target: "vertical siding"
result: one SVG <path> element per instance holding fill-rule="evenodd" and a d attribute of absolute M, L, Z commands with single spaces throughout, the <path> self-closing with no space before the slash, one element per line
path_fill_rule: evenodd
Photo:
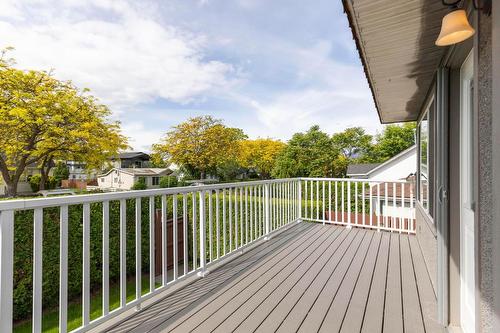
<path fill-rule="evenodd" d="M 436 295 L 437 269 L 437 237 L 435 225 L 432 219 L 423 209 L 417 201 L 416 209 L 417 238 L 421 248 L 423 255 L 432 283 L 434 291 Z"/>

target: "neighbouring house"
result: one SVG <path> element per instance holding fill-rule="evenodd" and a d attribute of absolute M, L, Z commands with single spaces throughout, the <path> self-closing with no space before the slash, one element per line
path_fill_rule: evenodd
<path fill-rule="evenodd" d="M 114 168 L 145 168 L 150 166 L 150 155 L 143 152 L 121 152 L 115 157 L 111 158 L 111 166 Z"/>
<path fill-rule="evenodd" d="M 437 301 L 436 308 L 421 308 L 435 317 L 449 331 L 468 332 L 500 332 L 500 152 L 498 148 L 500 137 L 500 1 L 441 1 L 423 0 L 402 2 L 375 0 L 344 0 L 343 3 L 380 119 L 382 123 L 417 121 L 416 206 L 416 233 L 432 283 L 431 293 Z"/>
<path fill-rule="evenodd" d="M 85 162 L 77 161 L 66 161 L 66 164 L 68 168 L 69 172 L 68 180 L 85 180 L 95 178 L 95 172 L 93 176 L 89 174 L 89 172 L 86 168 L 86 164 Z"/>
<path fill-rule="evenodd" d="M 381 165 L 383 163 L 353 163 L 348 165 L 346 176 L 350 178 L 362 179 L 366 179 L 368 178 L 371 171 Z"/>
<path fill-rule="evenodd" d="M 401 152 L 383 163 L 357 164 L 348 165 L 347 176 L 351 178 L 362 179 L 367 179 L 370 189 L 365 193 L 364 200 L 369 200 L 373 206 L 376 217 L 381 216 L 392 218 L 400 217 L 413 220 L 415 217 L 415 208 L 413 204 L 413 200 L 416 196 L 413 184 L 417 158 L 416 154 L 417 150 L 416 144 Z M 377 181 L 378 180 L 383 180 L 383 182 Z"/>
<path fill-rule="evenodd" d="M 391 218 L 415 219 L 415 213 L 414 200 L 416 195 L 414 187 L 414 176 L 410 176 L 407 182 L 384 182 L 373 184 L 370 187 L 369 195 L 365 195 L 365 200 L 371 200 L 373 205 L 376 216 L 381 216 Z"/>
<path fill-rule="evenodd" d="M 356 164 L 349 164 L 347 171 L 347 176 L 351 178 L 366 179 L 382 179 L 387 181 L 392 180 L 398 180 L 405 179 L 416 172 L 417 150 L 416 144 L 403 151 L 382 163 Z"/>
<path fill-rule="evenodd" d="M 137 181 L 143 180 L 148 188 L 159 188 L 160 178 L 172 174 L 171 170 L 167 168 L 114 168 L 103 174 L 98 176 L 98 188 L 105 190 L 130 190 Z"/>

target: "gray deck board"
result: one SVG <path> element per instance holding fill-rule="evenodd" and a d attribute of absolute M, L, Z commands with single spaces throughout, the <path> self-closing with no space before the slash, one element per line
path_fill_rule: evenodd
<path fill-rule="evenodd" d="M 402 288 L 403 310 L 403 316 L 405 328 L 405 332 L 425 333 L 425 332 L 418 294 L 415 276 L 408 237 L 407 235 L 402 235 L 400 239 L 401 257 L 401 274 Z"/>
<path fill-rule="evenodd" d="M 198 328 L 202 323 L 204 332 L 217 328 L 218 324 L 227 318 L 232 312 L 236 308 L 249 297 L 259 289 L 264 287 L 277 276 L 281 276 L 294 269 L 313 252 L 316 247 L 327 241 L 334 231 L 333 229 L 327 232 L 323 232 L 317 237 L 296 248 L 281 258 L 277 257 L 268 264 L 263 266 L 252 275 L 250 275 L 245 279 L 237 282 L 231 290 L 222 290 L 196 308 L 196 311 L 178 320 L 182 324 L 173 327 L 172 332 L 186 332 Z"/>
<path fill-rule="evenodd" d="M 384 233 L 382 237 L 381 244 L 379 249 L 378 256 L 367 303 L 364 314 L 364 318 L 359 318 L 362 323 L 362 333 L 377 333 L 382 331 L 383 325 L 383 316 L 385 300 L 385 294 L 387 278 L 387 269 L 389 253 L 390 235 L 389 233 Z"/>
<path fill-rule="evenodd" d="M 348 307 L 343 320 L 341 332 L 361 332 L 362 320 L 360 320 L 364 315 L 372 282 L 375 267 L 379 252 L 382 236 L 384 233 L 376 233 L 373 241 L 369 250 L 364 264 L 362 268 Z"/>
<path fill-rule="evenodd" d="M 384 332 L 403 332 L 404 330 L 402 302 L 401 279 L 400 250 L 400 235 L 393 233 L 391 235 L 387 276 L 384 315 Z"/>
<path fill-rule="evenodd" d="M 276 295 L 275 291 L 274 293 L 254 310 L 252 314 L 246 318 L 244 322 L 238 327 L 237 331 L 242 332 L 251 332 L 256 331 L 267 332 L 276 330 L 301 298 L 321 275 L 325 275 L 329 276 L 328 270 L 332 266 L 332 260 L 336 260 L 346 247 L 346 243 L 347 236 L 353 237 L 355 233 L 351 233 L 345 228 L 332 245 L 332 249 L 322 255 L 313 268 L 309 269 L 291 289 L 287 290 L 285 295 Z M 283 286 L 283 292 L 287 288 Z"/>
<path fill-rule="evenodd" d="M 252 312 L 257 306 L 267 299 L 272 301 L 275 297 L 280 298 L 292 287 L 293 287 L 307 271 L 314 269 L 311 267 L 320 260 L 323 255 L 329 255 L 329 251 L 333 249 L 333 244 L 338 235 L 332 233 L 327 239 L 319 245 L 314 247 L 314 251 L 309 254 L 306 258 L 299 258 L 293 265 L 289 265 L 283 270 L 264 285 L 249 292 L 248 297 L 244 297 L 244 300 L 240 299 L 241 305 L 236 308 L 231 315 L 218 325 L 215 331 L 220 332 L 227 332 L 234 331 Z M 206 329 L 211 329 L 210 323 L 211 319 L 207 323 L 199 327 L 195 332 L 202 332 Z"/>
<path fill-rule="evenodd" d="M 324 332 L 440 332 L 441 328 L 435 321 L 436 300 L 419 245 L 415 236 L 336 226 L 307 223 L 300 223 L 216 269 L 208 275 L 166 296 L 159 301 L 119 323 L 108 332 Z"/>
<path fill-rule="evenodd" d="M 349 234 L 343 241 L 335 255 L 330 259 L 329 264 L 308 287 L 300 299 L 294 304 L 291 310 L 287 313 L 285 318 L 280 318 L 279 322 L 274 323 L 274 317 L 268 317 L 263 326 L 263 331 L 272 331 L 274 325 L 278 324 L 278 330 L 282 332 L 291 331 L 296 331 L 300 326 L 307 313 L 313 305 L 315 301 L 318 297 L 341 260 L 342 256 L 346 253 L 358 232 L 349 232 Z"/>
<path fill-rule="evenodd" d="M 372 235 L 373 233 L 360 230 L 346 252 L 343 256 L 339 264 L 331 276 L 311 308 L 307 313 L 299 328 L 298 332 L 317 332 L 321 326 L 323 320 L 329 309 L 331 303 L 338 291 L 351 264 L 358 252 L 358 250 L 365 239 Z"/>
<path fill-rule="evenodd" d="M 248 299 L 257 293 L 267 293 L 271 292 L 279 282 L 290 274 L 299 269 L 300 265 L 310 260 L 317 251 L 322 250 L 326 250 L 328 244 L 333 235 L 334 230 L 328 230 L 308 246 L 303 249 L 299 248 L 293 252 L 286 258 L 281 260 L 266 271 L 263 270 L 256 272 L 257 278 L 249 277 L 249 283 L 239 283 L 238 287 L 233 296 L 228 293 L 222 293 L 216 300 L 204 305 L 204 311 L 199 312 L 181 325 L 175 328 L 172 332 L 201 331 L 205 332 L 214 330 L 236 312 L 243 311 L 242 306 Z M 205 312 L 210 312 L 210 315 L 206 316 Z"/>
<path fill-rule="evenodd" d="M 150 307 L 142 311 L 137 313 L 107 332 L 117 333 L 122 332 L 147 332 L 156 326 L 178 315 L 187 309 L 220 288 L 224 287 L 235 279 L 240 279 L 249 274 L 258 267 L 267 263 L 270 258 L 279 256 L 287 252 L 296 245 L 304 242 L 312 235 L 319 233 L 320 226 L 312 228 L 304 225 L 297 225 L 291 230 L 285 232 L 278 238 L 271 240 L 268 246 L 256 248 L 255 251 L 250 251 L 239 257 L 210 274 L 206 278 L 198 280 L 194 283 L 187 287 L 182 289 Z"/>

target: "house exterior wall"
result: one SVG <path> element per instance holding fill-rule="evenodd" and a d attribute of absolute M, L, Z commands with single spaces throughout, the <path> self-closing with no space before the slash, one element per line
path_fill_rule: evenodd
<path fill-rule="evenodd" d="M 134 176 L 126 173 L 121 172 L 114 170 L 108 174 L 103 176 L 98 177 L 98 186 L 103 189 L 108 189 L 127 190 L 131 189 L 134 183 Z"/>
<path fill-rule="evenodd" d="M 417 200 L 415 212 L 416 220 L 416 235 L 422 251 L 432 283 L 434 289 L 434 293 L 436 294 L 437 282 L 437 236 L 436 227 L 432 218 L 427 213 Z"/>
<path fill-rule="evenodd" d="M 491 150 L 491 159 L 492 167 L 491 171 L 492 207 L 491 221 L 492 225 L 492 235 L 493 251 L 491 257 L 491 261 L 496 264 L 492 267 L 491 276 L 491 281 L 497 281 L 493 285 L 492 295 L 493 293 L 494 302 L 491 306 L 493 315 L 492 332 L 500 332 L 500 282 L 500 264 L 500 225 L 500 148 L 500 116 L 500 57 L 498 56 L 500 53 L 500 5 L 499 1 L 493 1 L 492 23 L 492 35 L 491 39 L 492 43 L 492 54 L 497 56 L 491 58 L 492 64 L 492 74 L 491 119 L 491 139 L 493 147 L 498 147 Z"/>
<path fill-rule="evenodd" d="M 499 109 L 493 107 L 493 97 L 497 102 L 499 91 L 497 85 L 493 91 L 493 72 L 497 73 L 494 80 L 498 80 L 499 69 L 498 52 L 493 57 L 493 41 L 498 44 L 498 27 L 499 15 L 499 1 L 493 1 L 493 11 L 492 16 L 487 16 L 476 13 L 477 31 L 474 42 L 476 53 L 475 71 L 477 111 L 479 127 L 478 136 L 478 178 L 476 230 L 478 272 L 477 287 L 479 291 L 476 296 L 476 327 L 482 332 L 500 332 L 500 323 L 499 290 L 498 269 L 499 263 L 498 242 L 500 237 L 496 231 L 500 222 L 498 210 L 498 189 L 499 185 L 498 176 L 498 145 L 498 129 L 498 117 Z M 492 32 L 493 22 L 495 22 L 495 39 L 492 38 Z"/>
<path fill-rule="evenodd" d="M 149 176 L 145 177 L 147 187 L 149 188 L 147 189 L 152 189 L 159 188 L 159 182 L 158 185 L 153 185 L 153 178 L 158 178 L 158 181 L 163 176 Z M 134 181 L 138 181 L 139 180 L 139 176 L 135 176 L 136 180 Z"/>
<path fill-rule="evenodd" d="M 474 112 L 477 116 L 477 173 L 475 177 L 477 186 L 475 231 L 476 229 L 476 328 L 478 332 L 500 332 L 500 269 L 498 264 L 500 260 L 500 151 L 493 148 L 500 146 L 500 57 L 492 57 L 493 54 L 500 54 L 500 24 L 493 17 L 499 17 L 499 5 L 497 1 L 493 8 L 493 14 L 489 17 L 474 10 L 474 25 L 477 32 L 473 40 L 459 44 L 454 49 L 455 53 L 463 53 L 444 65 L 451 68 L 450 74 L 449 139 L 449 206 L 448 263 L 448 301 L 449 323 L 453 326 L 460 326 L 460 172 L 459 166 L 460 156 L 459 142 L 460 134 L 459 109 L 459 68 L 473 43 L 475 60 L 474 67 L 475 97 L 476 104 Z M 417 221 L 417 235 L 435 290 L 437 286 L 436 282 L 437 254 L 436 229 L 431 217 L 425 212 L 421 205 L 417 203 L 416 217 Z"/>
<path fill-rule="evenodd" d="M 386 181 L 397 180 L 403 179 L 407 177 L 412 173 L 415 173 L 416 169 L 417 158 L 416 149 L 411 151 L 414 153 L 409 153 L 403 156 L 399 159 L 391 161 L 389 165 L 385 166 L 379 170 L 376 170 L 371 173 L 370 174 L 368 179 L 382 179 Z"/>
<path fill-rule="evenodd" d="M 129 173 L 114 170 L 107 175 L 98 177 L 98 186 L 103 189 L 107 189 L 128 190 L 132 189 L 134 183 L 138 182 L 140 178 L 144 178 L 149 189 L 159 188 L 159 185 L 153 185 L 153 178 L 156 177 L 161 178 L 161 175 L 155 176 L 145 176 L 133 175 Z"/>

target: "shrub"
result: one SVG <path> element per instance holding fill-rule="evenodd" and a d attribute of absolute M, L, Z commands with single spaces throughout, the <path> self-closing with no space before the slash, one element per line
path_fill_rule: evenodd
<path fill-rule="evenodd" d="M 69 178 L 69 169 L 66 163 L 59 161 L 59 163 L 58 161 L 54 170 L 54 177 L 57 183 L 57 186 L 60 186 L 62 180 L 65 180 Z"/>
<path fill-rule="evenodd" d="M 40 189 L 41 176 L 40 174 L 36 174 L 32 176 L 31 176 L 29 180 L 29 183 L 31 188 L 33 192 L 38 192 Z M 49 176 L 47 180 L 46 187 L 44 187 L 48 190 L 56 188 L 57 182 L 56 178 L 52 176 Z"/>
<path fill-rule="evenodd" d="M 134 190 L 145 190 L 147 189 L 147 185 L 145 180 L 142 176 L 139 180 L 134 183 L 131 189 Z"/>
<path fill-rule="evenodd" d="M 13 293 L 14 317 L 16 321 L 30 318 L 32 308 L 33 240 L 33 210 L 22 210 L 15 213 L 14 236 L 14 289 Z M 43 306 L 44 310 L 57 308 L 59 297 L 59 218 L 60 210 L 57 206 L 43 209 L 43 247 L 42 254 L 43 265 L 42 280 Z M 82 224 L 83 206 L 79 204 L 69 205 L 68 218 L 68 296 L 69 302 L 81 300 L 82 280 L 82 261 L 83 257 L 82 246 L 83 229 Z M 98 291 L 101 286 L 102 274 L 102 203 L 90 203 L 90 284 L 92 292 Z M 118 282 L 120 277 L 120 201 L 113 200 L 109 202 L 109 279 L 112 284 Z M 135 261 L 136 199 L 126 199 L 126 270 L 128 276 L 134 275 L 136 271 Z M 149 260 L 149 198 L 142 198 L 141 203 L 141 235 L 142 267 L 144 273 L 148 272 Z M 188 230 L 193 231 L 193 204 L 192 195 L 188 195 L 186 208 Z M 167 196 L 167 215 L 170 219 L 173 215 L 173 196 Z M 161 196 L 154 196 L 154 210 L 162 208 Z M 178 213 L 182 212 L 183 194 L 177 195 Z M 193 246 L 187 246 L 188 258 L 192 266 Z M 193 244 L 193 232 L 187 232 L 187 244 Z M 219 197 L 220 208 L 224 199 L 228 204 L 228 198 Z M 232 210 L 232 220 L 236 222 L 236 212 Z M 212 253 L 216 253 L 216 242 L 212 247 Z M 232 195 L 233 206 L 238 200 Z M 227 240 L 229 243 L 229 230 L 226 230 Z M 216 207 L 214 195 L 212 197 L 214 207 Z M 232 235 L 234 243 L 236 235 L 233 231 Z M 217 229 L 213 228 L 214 237 Z"/>
<path fill-rule="evenodd" d="M 163 176 L 165 177 L 161 177 L 159 184 L 160 188 L 164 188 L 177 187 L 178 183 L 177 178 L 174 176 Z"/>
<path fill-rule="evenodd" d="M 38 192 L 40 188 L 41 176 L 40 174 L 36 174 L 32 176 L 31 176 L 29 180 L 29 183 L 31 188 L 33 192 Z"/>

